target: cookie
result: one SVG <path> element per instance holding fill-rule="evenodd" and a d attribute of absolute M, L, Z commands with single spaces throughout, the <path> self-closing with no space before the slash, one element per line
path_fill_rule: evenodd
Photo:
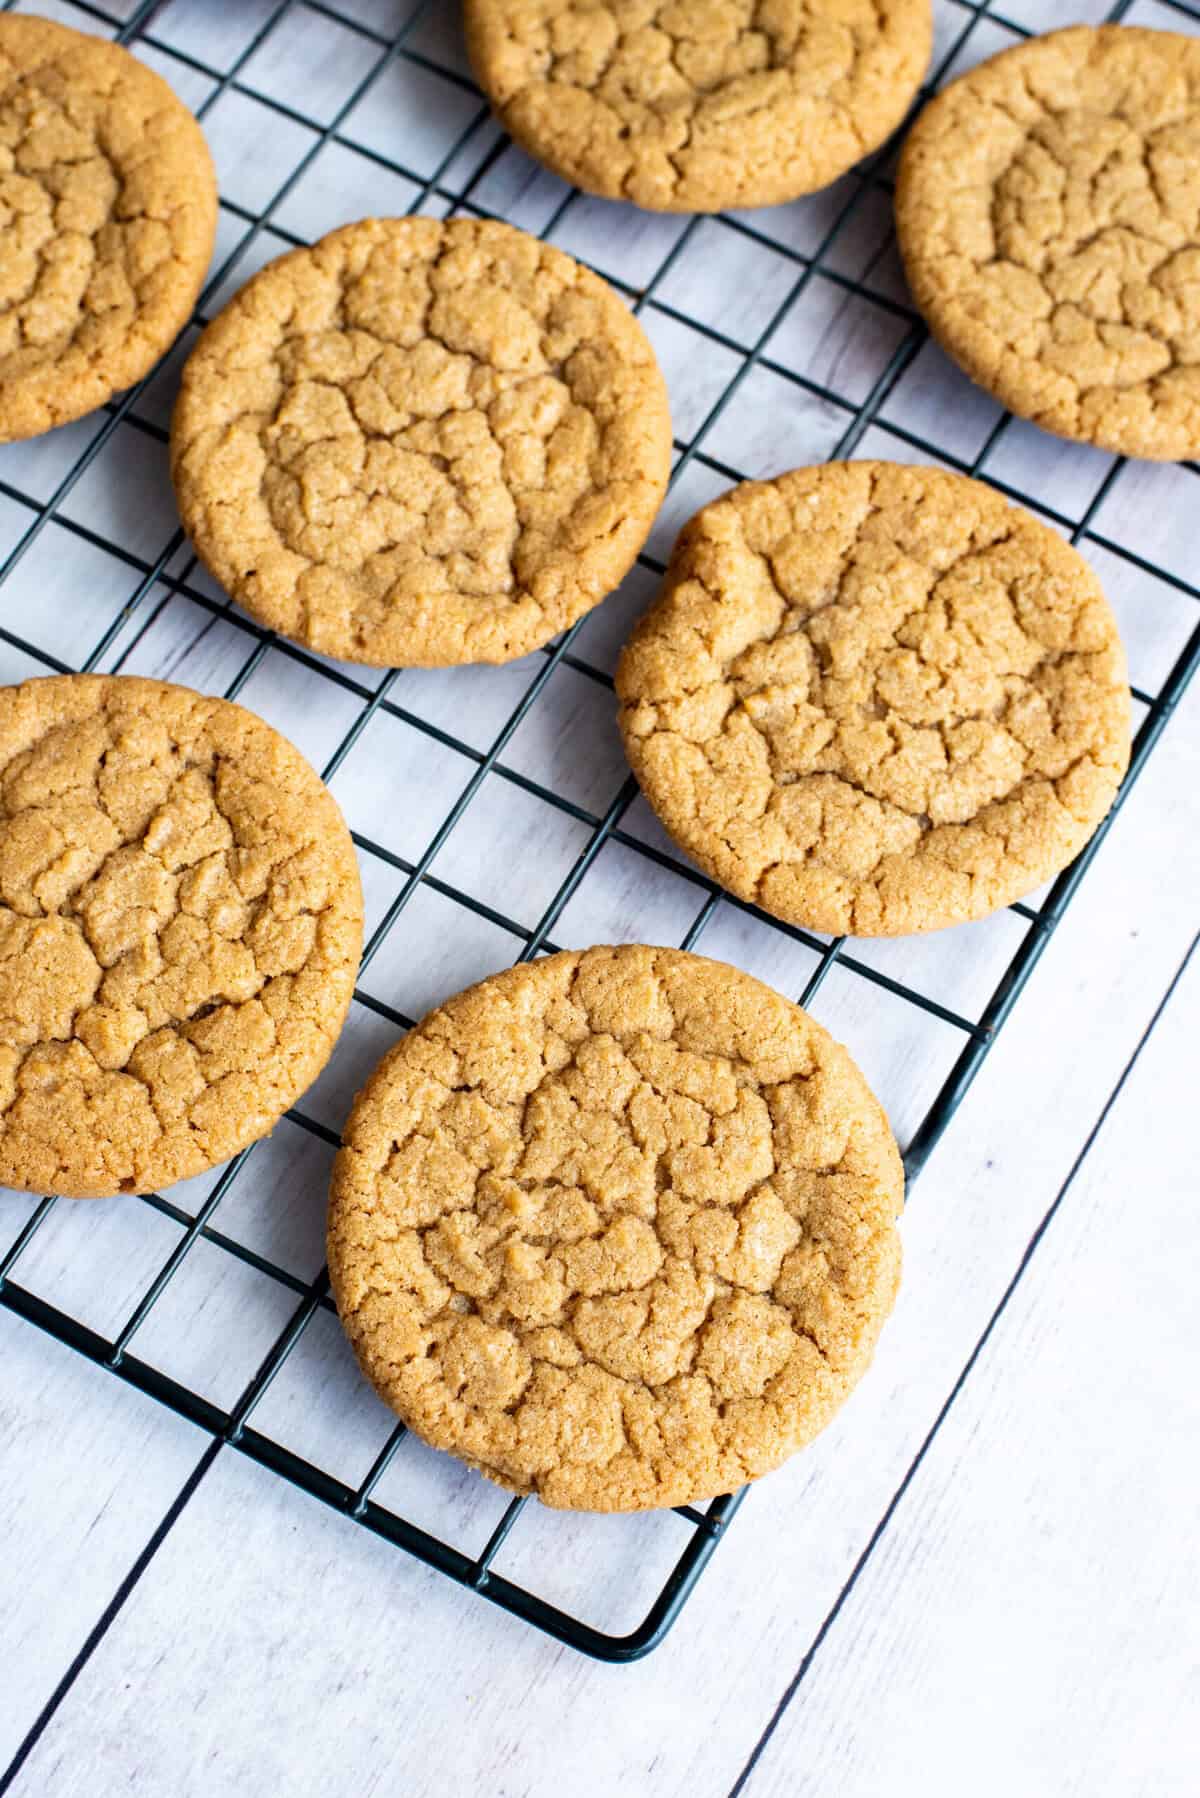
<path fill-rule="evenodd" d="M 1155 29 L 1074 27 L 1030 40 L 974 68 L 927 105 L 905 143 L 896 192 L 896 230 L 913 294 L 938 341 L 969 375 L 1015 413 L 1050 431 L 1129 456 L 1169 460 L 1200 455 L 1200 40 Z"/>
<path fill-rule="evenodd" d="M 928 63 L 932 33 L 930 0 L 704 0 L 465 0 L 466 39 L 477 78 L 512 138 L 553 172 L 593 194 L 667 212 L 706 212 L 777 204 L 827 186 L 887 139 L 902 120 Z"/>
<path fill-rule="evenodd" d="M 338 1310 L 363 1369 L 383 1398 L 429 1443 L 459 1455 L 499 1484 L 561 1507 L 615 1512 L 692 1502 L 729 1490 L 774 1468 L 818 1433 L 865 1370 L 898 1286 L 903 1172 L 887 1119 L 847 1053 L 799 1008 L 739 970 L 677 950 L 629 946 L 560 953 L 494 976 L 436 1009 L 383 1059 L 357 1098 L 333 1174 L 328 1259 Z"/>
<path fill-rule="evenodd" d="M 149 1191 L 208 1169 L 266 1134 L 325 1064 L 349 1004 L 361 945 L 362 906 L 354 848 L 333 798 L 297 750 L 258 717 L 231 703 L 145 678 L 70 675 L 0 689 L 0 1185 L 82 1198 Z"/>
<path fill-rule="evenodd" d="M 0 442 L 28 438 L 86 414 L 145 376 L 174 341 L 192 311 L 212 253 L 217 215 L 217 187 L 211 158 L 198 122 L 162 79 L 119 46 L 38 18 L 6 13 L 0 17 Z"/>
<path fill-rule="evenodd" d="M 181 514 L 198 552 L 218 580 L 261 622 L 331 657 L 379 665 L 426 666 L 509 661 L 544 644 L 602 600 L 632 566 L 662 499 L 669 470 L 671 432 L 665 384 L 642 328 L 608 285 L 563 253 L 503 224 L 409 218 L 356 222 L 271 264 L 241 290 L 204 334 L 184 369 L 172 430 L 171 463 Z"/>
<path fill-rule="evenodd" d="M 625 645 L 616 676 L 621 731 L 631 764 L 651 805 L 675 840 L 716 882 L 788 922 L 835 934 L 886 935 L 923 931 L 982 917 L 1026 894 L 1073 859 L 1108 810 L 1127 764 L 1131 717 L 1124 656 L 1114 620 L 1092 570 L 1054 531 L 977 481 L 931 468 L 854 461 L 809 468 L 738 487 L 698 513 L 681 532 L 658 599 Z"/>

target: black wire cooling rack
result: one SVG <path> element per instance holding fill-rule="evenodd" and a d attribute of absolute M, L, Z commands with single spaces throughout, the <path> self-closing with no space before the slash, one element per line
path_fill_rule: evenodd
<path fill-rule="evenodd" d="M 422 886 L 511 934 L 523 960 L 555 947 L 555 927 L 610 841 L 690 882 L 697 908 L 681 946 L 697 947 L 718 905 L 734 906 L 811 951 L 815 964 L 798 1000 L 809 1006 L 835 966 L 948 1026 L 962 1044 L 909 1139 L 904 1159 L 911 1186 L 981 1066 L 1105 835 L 1107 823 L 1040 904 L 1011 907 L 1018 940 L 994 989 L 975 1016 L 963 1014 L 881 969 L 846 945 L 784 926 L 725 896 L 701 875 L 626 826 L 637 787 L 629 777 L 600 816 L 504 761 L 506 749 L 561 665 L 608 689 L 612 678 L 581 653 L 579 625 L 544 651 L 515 707 L 485 751 L 406 707 L 402 676 L 333 666 L 267 634 L 206 589 L 178 529 L 151 560 L 69 514 L 64 504 L 122 426 L 162 448 L 167 432 L 139 409 L 149 381 L 89 420 L 90 438 L 47 497 L 0 478 L 0 498 L 20 510 L 20 530 L 0 569 L 0 639 L 43 671 L 108 666 L 121 635 L 134 638 L 173 595 L 182 595 L 239 633 L 246 652 L 225 693 L 237 696 L 272 651 L 339 686 L 356 715 L 322 770 L 331 779 L 378 712 L 394 717 L 474 764 L 470 778 L 418 859 L 407 860 L 363 832 L 354 833 L 361 855 L 391 867 L 398 888 L 366 943 L 364 971 Z M 662 1642 L 743 1499 L 743 1492 L 678 1512 L 685 1542 L 664 1582 L 648 1567 L 633 1598 L 642 1620 L 626 1634 L 611 1634 L 503 1575 L 494 1563 L 520 1516 L 534 1529 L 539 1509 L 518 1498 L 507 1505 L 480 1552 L 472 1553 L 382 1502 L 377 1489 L 406 1442 L 403 1426 L 393 1428 L 364 1476 L 353 1485 L 254 1426 L 258 1407 L 318 1315 L 333 1310 L 324 1271 L 310 1281 L 222 1229 L 221 1207 L 235 1182 L 253 1180 L 257 1146 L 229 1163 L 193 1214 L 165 1194 L 138 1201 L 179 1227 L 175 1245 L 116 1332 L 99 1332 L 22 1283 L 22 1262 L 59 1201 L 37 1203 L 0 1263 L 0 1303 L 197 1425 L 212 1439 L 160 1528 L 167 1528 L 223 1448 L 235 1449 L 454 1580 L 578 1650 L 609 1661 L 632 1661 Z M 222 68 L 192 55 L 169 26 L 184 0 L 166 4 L 59 7 L 59 16 L 132 45 L 176 81 L 206 84 L 200 119 L 231 93 L 267 108 L 282 133 L 304 126 L 287 178 L 258 210 L 222 197 L 222 228 L 231 243 L 200 300 L 198 323 L 216 294 L 262 259 L 298 242 L 278 216 L 298 184 L 329 146 L 342 146 L 412 189 L 410 209 L 488 216 L 489 177 L 505 157 L 519 156 L 495 127 L 462 62 L 429 53 L 430 29 L 455 9 L 439 0 L 344 0 L 342 7 L 317 0 L 253 0 L 251 29 Z M 829 455 L 850 457 L 928 340 L 908 301 L 875 277 L 890 249 L 884 236 L 866 262 L 848 272 L 839 251 L 867 210 L 888 204 L 887 150 L 841 184 L 817 242 L 799 250 L 772 234 L 772 214 L 723 218 L 717 228 L 769 249 L 789 265 L 786 292 L 752 342 L 741 341 L 671 303 L 669 278 L 704 220 L 686 220 L 650 278 L 632 286 L 604 268 L 638 312 L 677 321 L 736 364 L 688 439 L 676 442 L 675 482 L 694 464 L 719 485 L 746 477 L 704 445 L 750 374 L 763 369 L 825 404 L 841 427 Z M 223 1405 L 135 1353 L 137 1336 L 200 1242 L 267 1277 L 289 1298 L 287 1320 L 236 1401 Z M 435 873 L 432 864 L 489 776 L 499 778 L 570 816 L 586 833 L 573 863 L 533 927 L 514 920 Z M 113 557 L 127 573 L 128 591 L 86 658 L 64 662 L 15 624 L 2 589 L 51 521 Z M 772 338 L 818 276 L 848 297 L 865 298 L 895 321 L 897 344 L 867 392 L 849 395 L 773 353 Z M 394 155 L 351 135 L 353 110 L 396 60 L 435 76 L 463 105 L 463 124 L 429 173 L 406 162 L 406 118 L 394 118 Z M 982 477 L 1050 519 L 1071 538 L 1193 602 L 1200 588 L 1103 533 L 1098 514 L 1123 465 L 1109 462 L 1081 513 L 1066 517 L 985 466 L 1012 420 L 999 416 L 973 460 L 957 459 L 894 416 L 885 422 L 898 449 L 927 455 Z M 353 34 L 362 72 L 330 117 L 313 118 L 300 105 L 263 92 L 256 71 L 302 14 Z M 1190 626 L 1187 642 L 1154 690 L 1134 687 L 1141 722 L 1121 800 L 1129 793 L 1200 658 L 1200 630 Z M 986 0 L 936 0 L 939 43 L 930 85 L 966 53 L 981 26 L 1027 36 L 1029 28 Z M 1142 0 L 1162 23 L 1195 21 L 1200 8 L 1183 0 Z M 553 238 L 580 195 L 562 188 L 538 234 Z M 402 1030 L 413 1020 L 359 987 L 357 1003 Z M 333 1146 L 336 1134 L 298 1108 L 291 1123 Z M 381 208 L 371 195 L 345 192 L 343 219 Z M 641 565 L 655 574 L 663 565 L 647 555 Z"/>

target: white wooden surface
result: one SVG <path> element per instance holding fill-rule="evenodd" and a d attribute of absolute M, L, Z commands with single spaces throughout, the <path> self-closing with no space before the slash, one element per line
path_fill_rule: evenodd
<path fill-rule="evenodd" d="M 1198 972 L 1191 968 L 1153 1023 L 1195 933 L 1200 882 L 1200 694 L 1177 713 L 993 1054 L 922 1178 L 905 1224 L 906 1286 L 872 1374 L 821 1442 L 754 1492 L 666 1645 L 637 1667 L 606 1668 L 560 1649 L 222 1449 L 127 1595 L 122 1585 L 205 1451 L 208 1439 L 0 1310 L 0 1528 L 4 1545 L 0 1770 L 34 1731 L 11 1785 L 18 1794 L 438 1793 L 723 1794 L 1174 1794 L 1197 1789 L 1196 1313 L 1190 1290 L 1200 1239 L 1192 1126 Z M 425 180 L 475 114 L 474 98 L 424 63 L 397 61 L 367 90 L 270 217 L 303 237 L 356 213 L 407 209 L 422 190 L 362 152 L 390 153 Z M 369 72 L 379 45 L 296 5 L 205 118 L 227 197 L 263 207 L 317 139 L 253 97 L 271 94 L 327 123 Z M 713 221 L 698 227 L 576 199 L 561 216 L 554 240 L 635 285 L 681 242 L 661 298 L 750 347 L 791 288 L 799 265 Z M 1196 601 L 1122 557 L 1123 548 L 1196 581 L 1194 471 L 1124 467 L 1101 503 L 1088 549 L 1121 616 L 1136 684 L 1156 690 L 1196 622 Z M 135 1339 L 135 1353 L 225 1405 L 235 1401 L 296 1302 L 293 1291 L 199 1242 Z M 683 1543 L 677 1518 L 562 1518 L 530 1508 L 496 1566 L 612 1632 L 634 1626 Z M 905 332 L 884 301 L 904 298 L 875 193 L 829 249 L 826 266 L 864 280 L 861 299 L 817 275 L 774 333 L 768 353 L 859 404 Z M 431 866 L 438 879 L 532 930 L 592 828 L 493 772 Z M 172 1219 L 127 1203 L 56 1207 L 11 1277 L 108 1336 L 117 1331 L 181 1236 Z M 400 718 L 378 712 L 334 780 L 352 824 L 414 863 L 477 765 Z M 255 1426 L 353 1483 L 367 1470 L 390 1425 L 321 1313 L 254 1416 Z M 52 521 L 0 591 L 0 624 L 78 666 L 129 597 L 138 575 L 104 549 Z M 905 1138 L 918 1123 L 962 1042 L 953 1030 L 850 972 L 834 969 L 813 1009 L 852 1046 Z M 422 884 L 362 978 L 365 992 L 411 1015 L 520 952 L 522 939 Z M 601 817 L 625 778 L 605 688 L 562 665 L 502 753 L 501 764 Z M 222 1198 L 214 1223 L 303 1281 L 319 1270 L 327 1147 L 285 1122 Z M 611 841 L 552 930 L 555 942 L 683 938 L 705 897 L 691 880 Z M 61 506 L 61 515 L 153 563 L 176 526 L 159 446 L 123 423 Z M 705 436 L 703 450 L 751 474 L 828 453 L 853 415 L 760 367 Z M 223 691 L 254 646 L 241 626 L 160 585 L 136 609 L 102 662 Z M 906 430 L 969 462 L 995 425 L 997 411 L 927 347 L 895 386 L 858 451 L 915 459 Z M 1022 935 L 1007 915 L 927 940 L 854 946 L 859 959 L 974 1017 Z M 543 662 L 404 676 L 392 694 L 407 712 L 485 753 Z M 406 1444 L 377 1496 L 472 1552 L 483 1546 L 504 1501 L 446 1459 Z M 363 700 L 272 649 L 240 694 L 323 763 Z M 1078 521 L 1112 462 L 1010 423 L 991 449 L 985 470 Z M 649 305 L 643 315 L 667 368 L 680 441 L 699 427 L 741 358 Z M 266 0 L 173 0 L 152 28 L 163 45 L 227 70 L 272 11 Z M 699 946 L 798 993 L 816 958 L 733 906 L 719 905 Z M 303 1107 L 336 1130 L 356 1082 L 395 1031 L 357 1004 L 336 1058 Z M 566 192 L 510 149 L 493 164 L 476 197 L 531 229 L 544 229 Z M 45 499 L 95 434 L 97 420 L 0 452 L 0 482 Z M 642 570 L 579 633 L 578 654 L 606 669 L 652 584 Z M 776 244 L 811 254 L 846 190 L 754 218 Z M 431 5 L 411 40 L 430 64 L 461 71 L 454 6 Z M 694 460 L 667 504 L 655 545 L 722 479 Z M 386 860 L 363 854 L 370 923 L 382 916 L 404 879 Z M 162 48 L 145 54 L 199 106 L 214 82 Z M 938 56 L 953 54 L 974 15 L 956 0 L 937 0 Z M 387 33 L 408 9 L 394 0 L 340 0 L 340 11 Z M 991 9 L 1026 27 L 1063 22 L 1054 0 L 1013 0 Z M 1014 36 L 980 21 L 953 55 L 955 71 Z M 30 1216 L 32 1200 L 0 1194 L 0 1254 Z M 267 229 L 253 242 L 224 291 L 285 245 Z M 0 494 L 0 557 L 33 515 Z M 161 423 L 173 391 L 169 367 L 137 405 Z M 1161 0 L 1138 0 L 1130 18 L 1186 27 Z M 624 821 L 633 840 L 663 842 L 640 802 Z M 3 679 L 39 671 L 27 655 L 0 643 Z M 211 1175 L 171 1193 L 188 1214 L 212 1191 Z M 481 124 L 461 180 L 496 137 Z M 247 229 L 225 213 L 219 256 Z M 1029 1242 L 1061 1193 L 1061 1204 L 1024 1267 Z"/>
<path fill-rule="evenodd" d="M 1196 1790 L 1195 1725 L 1200 1568 L 1196 1553 L 1195 1445 L 1200 1439 L 1193 1265 L 1181 1255 L 1180 1227 L 1196 1200 L 1192 1132 L 1200 960 L 1195 955 L 908 1493 L 748 1783 L 756 1798 L 818 1792 L 916 1794 L 969 1788 L 980 1798 L 1012 1794 L 1187 1794 Z"/>

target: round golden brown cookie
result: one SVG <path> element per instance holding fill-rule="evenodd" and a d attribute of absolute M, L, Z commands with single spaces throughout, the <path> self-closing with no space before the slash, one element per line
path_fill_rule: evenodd
<path fill-rule="evenodd" d="M 241 290 L 204 334 L 185 367 L 172 430 L 172 470 L 183 520 L 204 562 L 246 609 L 273 628 L 331 656 L 380 665 L 422 666 L 506 661 L 537 648 L 601 601 L 631 567 L 657 513 L 669 471 L 671 432 L 665 385 L 644 332 L 611 288 L 568 256 L 505 224 L 408 218 L 358 222 L 269 265 Z"/>
<path fill-rule="evenodd" d="M 852 461 L 830 464 L 739 487 L 697 513 L 679 537 L 659 598 L 626 644 L 617 673 L 621 731 L 634 772 L 667 829 L 704 870 L 738 896 L 790 922 L 833 933 L 875 935 L 917 932 L 978 918 L 1014 901 L 1063 867 L 1080 850 L 1112 803 L 1129 756 L 1130 708 L 1123 651 L 1112 614 L 1088 565 L 1055 532 L 981 483 L 930 468 Z"/>
<path fill-rule="evenodd" d="M 356 1101 L 334 1169 L 328 1257 L 338 1309 L 363 1369 L 386 1401 L 428 1442 L 463 1457 L 496 1482 L 558 1506 L 611 1512 L 677 1504 L 717 1495 L 774 1468 L 819 1432 L 866 1368 L 898 1286 L 903 1172 L 886 1118 L 848 1054 L 797 1006 L 737 969 L 674 950 L 629 946 L 562 953 L 496 975 L 436 1009 L 382 1060 Z"/>
<path fill-rule="evenodd" d="M 361 897 L 353 845 L 334 800 L 297 750 L 255 715 L 233 704 L 149 679 L 79 675 L 40 679 L 0 690 L 0 1184 L 81 1198 L 148 1191 L 203 1171 L 266 1134 L 319 1072 L 331 1051 L 351 996 L 361 942 Z"/>
<path fill-rule="evenodd" d="M 561 177 L 595 194 L 662 211 L 707 212 L 780 203 L 827 186 L 884 141 L 901 122 L 928 63 L 932 30 L 930 0 L 671 0 L 465 0 L 467 42 L 478 79 L 514 140 Z"/>
<path fill-rule="evenodd" d="M 6 14 L 0 17 L 0 441 L 28 438 L 81 416 L 143 377 L 174 341 L 190 314 L 212 254 L 218 192 L 212 163 L 200 126 L 166 83 L 121 47 L 39 18 Z"/>
<path fill-rule="evenodd" d="M 971 70 L 927 105 L 906 141 L 896 193 L 897 231 L 912 291 L 939 342 L 970 376 L 1014 411 L 1050 431 L 1130 456 L 1178 460 L 1200 451 L 1200 40 L 1154 29 L 1079 26 L 1032 39 Z"/>

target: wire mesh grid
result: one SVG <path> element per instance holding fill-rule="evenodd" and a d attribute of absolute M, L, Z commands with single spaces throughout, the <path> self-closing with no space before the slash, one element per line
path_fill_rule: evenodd
<path fill-rule="evenodd" d="M 662 1641 L 744 1495 L 645 1519 L 623 1519 L 610 1570 L 592 1553 L 602 1520 L 558 1517 L 496 1491 L 406 1435 L 357 1381 L 337 1327 L 320 1248 L 325 1177 L 351 1091 L 384 1044 L 434 1000 L 503 963 L 607 937 L 672 942 L 735 960 L 815 1009 L 864 1058 L 861 1030 L 886 1013 L 882 1059 L 864 1063 L 898 1125 L 910 1187 L 992 1045 L 1108 828 L 1049 889 L 983 925 L 897 944 L 847 943 L 783 925 L 730 897 L 679 858 L 640 803 L 612 733 L 612 660 L 682 518 L 727 483 L 799 463 L 860 453 L 941 463 L 981 477 L 1051 521 L 1098 565 L 1130 640 L 1139 721 L 1125 798 L 1200 658 L 1186 541 L 1144 523 L 1150 510 L 1187 519 L 1197 468 L 1149 469 L 1039 437 L 943 368 L 899 277 L 890 227 L 890 149 L 812 200 L 753 214 L 664 219 L 588 199 L 530 164 L 493 123 L 462 58 L 456 7 L 433 0 L 263 0 L 38 7 L 123 42 L 166 76 L 206 123 L 223 185 L 217 259 L 192 327 L 162 367 L 118 402 L 47 439 L 0 452 L 0 677 L 82 669 L 148 672 L 242 699 L 288 732 L 320 767 L 349 815 L 362 864 L 369 928 L 351 1019 L 330 1069 L 270 1139 L 170 1193 L 100 1208 L 10 1194 L 0 1230 L 0 1302 L 197 1425 L 212 1438 L 177 1505 L 229 1446 L 549 1634 L 601 1659 L 632 1660 Z M 678 430 L 671 495 L 645 555 L 618 595 L 540 653 L 506 669 L 400 674 L 331 663 L 261 630 L 206 579 L 177 524 L 163 472 L 167 417 L 177 369 L 198 328 L 262 262 L 340 222 L 372 212 L 505 217 L 589 260 L 630 300 L 666 365 Z M 1055 18 L 1049 0 L 936 0 L 932 85 Z M 1195 0 L 1127 0 L 1092 15 L 1197 30 Z"/>

